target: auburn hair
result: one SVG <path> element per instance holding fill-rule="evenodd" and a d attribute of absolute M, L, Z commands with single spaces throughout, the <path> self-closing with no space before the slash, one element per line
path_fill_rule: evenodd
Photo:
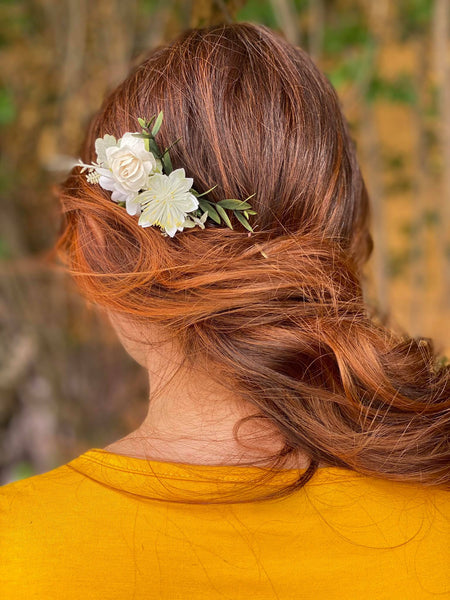
<path fill-rule="evenodd" d="M 79 168 L 74 169 L 59 190 L 65 219 L 56 248 L 85 297 L 96 304 L 126 314 L 142 323 L 160 323 L 178 338 L 187 357 L 204 357 L 241 398 L 255 405 L 259 418 L 269 420 L 281 433 L 285 448 L 273 458 L 274 467 L 299 451 L 310 457 L 310 465 L 293 484 L 264 498 L 285 495 L 305 485 L 321 463 L 391 480 L 449 487 L 450 365 L 438 360 L 431 339 L 411 339 L 384 326 L 366 307 L 362 291 L 362 268 L 371 254 L 369 201 L 352 142 L 334 88 L 305 52 L 262 25 L 239 23 L 186 31 L 169 45 L 155 49 L 106 100 L 90 125 L 81 155 L 84 162 L 95 161 L 94 140 L 108 133 L 118 138 L 128 131 L 139 131 L 138 117 L 148 118 L 164 110 L 164 123 L 158 135 L 162 148 L 182 137 L 170 152 L 174 168 L 184 167 L 199 193 L 217 186 L 208 196 L 213 201 L 255 195 L 250 202 L 258 214 L 251 216 L 252 235 L 232 218 L 233 229 L 207 221 L 205 231 L 197 227 L 179 232 L 172 238 L 162 236 L 158 227 L 143 228 L 99 186 L 89 184 Z"/>

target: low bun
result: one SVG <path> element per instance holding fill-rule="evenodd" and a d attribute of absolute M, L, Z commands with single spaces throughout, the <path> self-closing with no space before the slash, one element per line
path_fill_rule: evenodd
<path fill-rule="evenodd" d="M 137 129 L 137 117 L 164 111 L 163 146 L 183 134 L 172 157 L 174 168 L 184 167 L 200 193 L 217 184 L 211 200 L 252 195 L 254 233 L 250 234 L 236 222 L 233 230 L 212 225 L 186 230 L 168 239 L 155 227 L 143 228 L 99 186 L 89 184 L 77 168 L 59 190 L 65 220 L 57 249 L 86 299 L 139 320 L 142 324 L 157 323 L 167 327 L 179 341 L 188 361 L 203 357 L 212 375 L 258 409 L 253 417 L 271 422 L 280 433 L 285 447 L 273 459 L 274 467 L 301 451 L 310 457 L 311 465 L 285 493 L 304 485 L 321 463 L 393 480 L 450 487 L 449 456 L 450 384 L 449 365 L 440 363 L 430 340 L 406 338 L 378 324 L 365 305 L 361 287 L 362 269 L 372 250 L 367 194 L 350 137 L 334 90 L 306 54 L 260 25 L 235 24 L 188 32 L 168 47 L 158 49 L 113 92 L 94 119 L 85 142 L 83 161 L 91 162 L 95 139 L 108 133 L 117 137 Z"/>

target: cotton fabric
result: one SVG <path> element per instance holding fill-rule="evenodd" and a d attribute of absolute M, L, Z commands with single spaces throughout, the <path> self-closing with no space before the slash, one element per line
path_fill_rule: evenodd
<path fill-rule="evenodd" d="M 29 599 L 100 600 L 148 599 L 231 600 L 406 599 L 450 598 L 449 558 L 450 526 L 450 493 L 440 488 L 393 482 L 334 467 L 320 469 L 304 488 L 283 499 L 258 502 L 255 497 L 294 480 L 301 470 L 280 471 L 272 482 L 256 489 L 251 483 L 263 470 L 255 467 L 194 465 L 152 461 L 116 454 L 94 447 L 66 464 L 46 473 L 0 487 L 0 597 L 9 600 Z M 194 499 L 210 500 L 210 505 L 191 504 Z M 234 501 L 229 505 L 219 501 L 226 497 Z"/>

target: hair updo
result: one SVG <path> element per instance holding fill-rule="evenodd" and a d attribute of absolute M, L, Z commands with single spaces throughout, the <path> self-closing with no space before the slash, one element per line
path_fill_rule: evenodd
<path fill-rule="evenodd" d="M 282 495 L 306 484 L 321 463 L 393 480 L 450 487 L 449 458 L 450 383 L 448 365 L 438 365 L 431 340 L 404 338 L 376 323 L 367 313 L 361 289 L 361 269 L 372 251 L 368 198 L 349 133 L 334 89 L 305 53 L 265 27 L 241 23 L 188 31 L 169 45 L 155 49 L 107 99 L 91 123 L 81 157 L 86 164 L 95 160 L 94 140 L 109 133 L 119 139 L 126 131 L 139 131 L 138 117 L 148 118 L 164 110 L 164 124 L 158 136 L 163 148 L 182 137 L 170 152 L 174 168 L 184 167 L 199 193 L 218 185 L 209 195 L 211 201 L 255 195 L 250 202 L 257 213 L 250 221 L 255 231 L 251 235 L 231 216 L 234 230 L 207 221 L 205 230 L 196 227 L 166 238 L 157 227 L 143 228 L 99 186 L 89 184 L 77 167 L 60 188 L 65 226 L 56 247 L 86 299 L 146 323 L 158 323 L 171 329 L 189 358 L 204 356 L 243 399 L 254 404 L 262 419 L 268 419 L 281 433 L 286 444 L 274 464 L 300 450 L 311 458 L 310 466 Z"/>

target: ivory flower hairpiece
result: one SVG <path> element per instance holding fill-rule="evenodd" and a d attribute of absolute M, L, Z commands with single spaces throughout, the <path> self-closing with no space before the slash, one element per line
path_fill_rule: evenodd
<path fill-rule="evenodd" d="M 164 235 L 173 237 L 177 231 L 198 226 L 204 229 L 206 219 L 210 218 L 219 225 L 222 219 L 229 228 L 234 229 L 225 210 L 231 210 L 238 220 L 248 231 L 254 232 L 248 221 L 248 216 L 256 214 L 248 201 L 254 194 L 243 201 L 235 199 L 226 199 L 213 203 L 205 198 L 216 186 L 201 194 L 193 189 L 193 179 L 185 177 L 185 170 L 181 168 L 173 170 L 169 152 L 179 139 L 161 153 L 155 138 L 163 122 L 163 111 L 148 121 L 139 117 L 138 121 L 142 128 L 142 133 L 127 132 L 118 141 L 113 135 L 106 135 L 95 142 L 97 162 L 90 164 L 78 163 L 82 168 L 82 172 L 88 170 L 86 177 L 89 183 L 98 184 L 104 189 L 112 192 L 111 199 L 127 209 L 128 214 L 139 216 L 138 224 L 143 227 L 159 226 Z"/>

